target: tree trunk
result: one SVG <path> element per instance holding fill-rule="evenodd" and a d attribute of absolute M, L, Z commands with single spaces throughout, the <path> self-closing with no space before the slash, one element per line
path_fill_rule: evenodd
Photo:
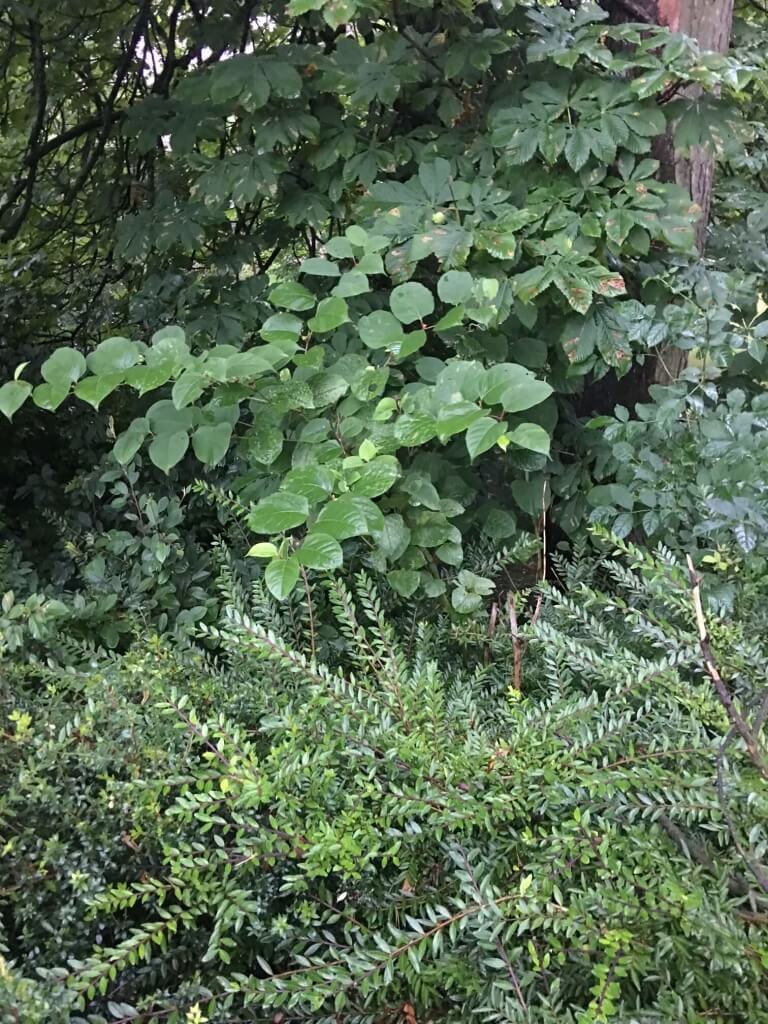
<path fill-rule="evenodd" d="M 726 52 L 730 42 L 733 8 L 733 0 L 604 0 L 603 5 L 614 21 L 643 21 L 668 27 L 671 31 L 684 33 L 697 41 L 702 51 Z M 669 133 L 657 141 L 654 151 L 661 164 L 660 173 L 662 180 L 675 182 L 688 190 L 692 199 L 701 209 L 696 241 L 700 254 L 704 251 L 710 208 L 715 164 L 713 153 L 702 147 L 693 147 L 688 157 L 675 152 L 672 137 Z M 679 375 L 686 362 L 686 353 L 670 345 L 659 354 L 654 375 L 656 382 L 667 383 Z M 685 95 L 695 97 L 698 91 L 691 89 Z"/>

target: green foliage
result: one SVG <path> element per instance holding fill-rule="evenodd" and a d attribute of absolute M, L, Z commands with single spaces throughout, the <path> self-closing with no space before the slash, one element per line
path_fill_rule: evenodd
<path fill-rule="evenodd" d="M 5 692 L 5 769 L 11 781 L 0 812 L 6 834 L 5 941 L 25 950 L 51 993 L 69 992 L 85 1013 L 114 1019 L 230 1021 L 279 1014 L 322 1021 L 388 1019 L 407 1003 L 417 1019 L 602 1023 L 623 1020 L 763 1020 L 767 951 L 763 940 L 766 791 L 756 760 L 742 745 L 701 661 L 689 577 L 672 559 L 619 545 L 618 557 L 555 561 L 565 589 L 548 592 L 541 612 L 514 637 L 504 628 L 421 624 L 410 633 L 389 624 L 371 582 L 360 576 L 355 599 L 339 579 L 329 585 L 339 633 L 327 667 L 307 653 L 289 615 L 260 596 L 249 602 L 231 575 L 223 575 L 228 604 L 221 629 L 205 631 L 220 651 L 216 666 L 194 652 L 145 641 L 120 660 L 62 670 L 24 669 Z M 734 696 L 736 713 L 759 728 L 765 654 L 747 616 L 739 620 L 710 620 L 714 657 Z M 510 687 L 515 645 L 525 643 L 522 692 Z M 33 880 L 45 866 L 45 885 Z"/>
<path fill-rule="evenodd" d="M 757 580 L 765 573 L 765 538 L 768 525 L 766 445 L 766 396 L 763 392 L 749 399 L 743 390 L 732 387 L 724 392 L 709 382 L 689 390 L 685 384 L 652 390 L 653 403 L 638 405 L 633 421 L 622 408 L 604 430 L 606 456 L 601 461 L 602 470 L 617 482 L 593 487 L 588 494 L 592 520 L 608 524 L 614 532 L 624 537 L 634 532 L 680 550 L 708 549 L 710 559 L 718 553 L 724 567 L 733 556 L 735 566 L 747 554 L 749 573 Z"/>
<path fill-rule="evenodd" d="M 665 102 L 684 82 L 709 92 L 747 87 L 754 71 L 736 58 L 701 55 L 691 42 L 661 30 L 606 24 L 602 10 L 501 7 L 488 28 L 470 8 L 427 13 L 409 4 L 391 19 L 374 5 L 295 5 L 272 12 L 257 42 L 237 49 L 214 13 L 206 24 L 222 40 L 217 58 L 165 83 L 166 91 L 132 106 L 133 146 L 147 152 L 159 133 L 169 141 L 157 163 L 149 205 L 122 216 L 113 251 L 126 265 L 149 262 L 142 289 L 170 274 L 188 279 L 177 293 L 180 326 L 165 326 L 145 342 L 109 336 L 85 354 L 70 346 L 59 348 L 41 365 L 42 382 L 31 388 L 22 366 L 0 392 L 0 411 L 13 418 L 28 397 L 42 411 L 65 410 L 70 394 L 98 410 L 107 402 L 119 425 L 112 455 L 129 468 L 140 453 L 167 475 L 194 462 L 233 473 L 232 490 L 249 511 L 247 526 L 275 549 L 264 575 L 274 594 L 285 598 L 301 580 L 300 564 L 320 572 L 338 563 L 339 547 L 303 564 L 296 551 L 327 536 L 342 544 L 341 557 L 391 574 L 408 593 L 432 597 L 446 544 L 453 565 L 462 565 L 460 550 L 493 526 L 493 540 L 520 537 L 542 510 L 523 499 L 521 525 L 508 513 L 504 527 L 493 509 L 567 469 L 553 436 L 586 375 L 623 374 L 661 340 L 656 304 L 639 301 L 653 273 L 639 261 L 653 250 L 690 253 L 696 213 L 683 189 L 659 181 L 650 143 L 666 128 Z M 359 37 L 326 31 L 349 18 L 361 19 Z M 384 531 L 392 515 L 409 543 L 393 546 Z M 195 35 L 176 11 L 173 31 L 180 41 Z M 219 299 L 203 281 L 214 275 L 220 281 Z M 680 99 L 674 116 L 696 117 Z"/>

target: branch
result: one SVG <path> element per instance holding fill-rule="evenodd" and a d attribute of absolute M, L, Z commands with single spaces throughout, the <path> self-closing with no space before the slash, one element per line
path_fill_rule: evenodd
<path fill-rule="evenodd" d="M 696 572 L 692 559 L 688 554 L 687 562 L 692 591 L 692 596 L 698 631 L 700 648 L 703 656 L 705 667 L 712 681 L 718 697 L 733 727 L 743 740 L 753 763 L 763 777 L 768 780 L 768 768 L 759 749 L 756 737 L 735 705 L 730 693 L 721 676 L 715 662 L 709 638 L 701 600 L 700 579 Z"/>

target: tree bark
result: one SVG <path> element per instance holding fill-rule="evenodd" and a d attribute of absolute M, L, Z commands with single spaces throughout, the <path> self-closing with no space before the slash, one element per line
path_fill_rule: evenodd
<path fill-rule="evenodd" d="M 603 0 L 603 6 L 614 21 L 642 21 L 667 27 L 672 31 L 684 33 L 698 42 L 702 51 L 726 52 L 729 47 L 733 12 L 733 0 Z M 712 152 L 702 147 L 693 147 L 688 156 L 675 152 L 672 135 L 669 133 L 657 140 L 654 151 L 660 162 L 660 176 L 662 180 L 675 182 L 688 190 L 692 200 L 701 210 L 696 236 L 696 242 L 700 255 L 704 252 L 711 202 L 715 162 Z M 670 345 L 659 354 L 654 375 L 656 382 L 667 383 L 678 376 L 686 362 L 686 353 Z M 684 94 L 694 99 L 699 91 L 691 89 Z"/>

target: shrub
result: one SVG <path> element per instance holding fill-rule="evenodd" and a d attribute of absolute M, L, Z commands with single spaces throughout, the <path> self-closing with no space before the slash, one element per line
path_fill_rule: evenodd
<path fill-rule="evenodd" d="M 55 904 L 74 900 L 76 928 L 59 915 L 59 939 L 44 944 L 28 935 L 44 916 L 23 910 L 28 885 L 4 893 L 12 956 L 79 998 L 85 1012 L 146 1020 L 467 1020 L 548 1022 L 766 1020 L 764 985 L 768 954 L 761 936 L 766 913 L 766 790 L 760 753 L 765 652 L 746 621 L 711 620 L 709 641 L 727 692 L 718 697 L 700 644 L 688 571 L 663 554 L 655 558 L 619 543 L 621 556 L 554 563 L 564 589 L 549 592 L 515 636 L 478 618 L 460 626 L 444 620 L 412 627 L 387 623 L 371 581 L 359 577 L 354 598 L 339 580 L 329 586 L 343 641 L 326 667 L 275 632 L 291 609 L 237 597 L 232 585 L 222 628 L 206 632 L 218 652 L 213 662 L 191 651 L 142 648 L 105 668 L 66 675 L 87 693 L 80 727 L 57 731 L 58 681 L 14 700 L 36 708 L 11 744 L 29 752 L 5 799 L 3 817 L 17 836 L 5 854 L 22 880 L 41 854 L 30 794 L 46 783 L 45 809 L 76 800 L 92 859 L 79 893 L 71 890 L 76 836 L 48 885 Z M 109 705 L 110 723 L 99 729 L 99 709 Z M 747 724 L 751 755 L 736 723 Z M 522 652 L 522 689 L 514 686 Z"/>

